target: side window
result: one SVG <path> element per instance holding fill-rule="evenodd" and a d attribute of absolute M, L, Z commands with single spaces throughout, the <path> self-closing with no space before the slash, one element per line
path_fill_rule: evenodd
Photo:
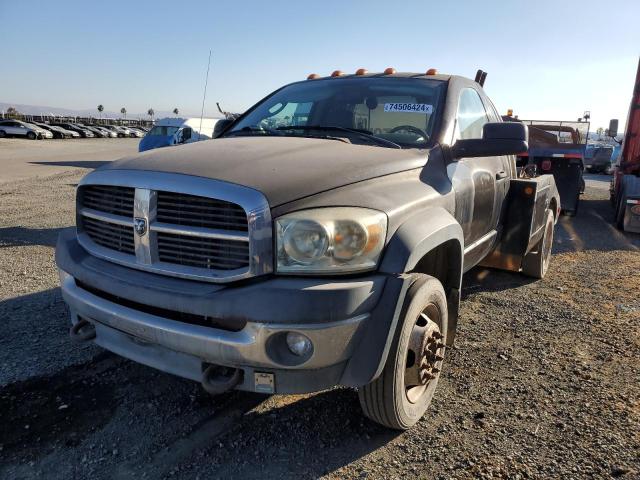
<path fill-rule="evenodd" d="M 457 116 L 457 127 L 456 138 L 461 139 L 478 139 L 482 138 L 482 129 L 484 124 L 488 123 L 488 118 L 483 104 L 478 93 L 473 88 L 466 88 L 461 91 L 458 107 Z"/>
<path fill-rule="evenodd" d="M 496 109 L 495 105 L 491 102 L 491 100 L 486 97 L 485 98 L 485 103 L 488 117 L 490 122 L 501 122 L 502 120 Z"/>

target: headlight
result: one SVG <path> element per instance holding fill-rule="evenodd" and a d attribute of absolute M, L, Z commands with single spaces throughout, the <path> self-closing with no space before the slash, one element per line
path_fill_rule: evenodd
<path fill-rule="evenodd" d="M 386 240 L 387 218 L 385 214 L 371 209 L 351 207 L 338 208 L 324 208 L 295 212 L 281 217 L 275 220 L 277 252 L 277 271 L 281 273 L 347 273 L 375 269 Z"/>

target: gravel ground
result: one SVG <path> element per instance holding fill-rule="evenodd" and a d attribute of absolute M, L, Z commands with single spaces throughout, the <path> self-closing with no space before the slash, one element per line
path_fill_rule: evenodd
<path fill-rule="evenodd" d="M 78 346 L 68 342 L 66 311 L 58 290 L 52 252 L 58 231 L 73 223 L 73 195 L 80 171 L 0 185 L 0 359 L 0 478 L 317 478 L 640 478 L 640 254 L 640 236 L 620 233 L 613 228 L 605 177 L 592 176 L 577 218 L 562 218 L 557 226 L 553 260 L 547 279 L 535 282 L 515 274 L 476 269 L 465 277 L 459 332 L 455 348 L 449 349 L 438 391 L 423 421 L 402 435 L 379 427 L 361 416 L 356 391 L 338 388 L 312 395 L 270 397 L 236 391 L 211 399 L 198 385 L 130 362 L 91 345 Z"/>

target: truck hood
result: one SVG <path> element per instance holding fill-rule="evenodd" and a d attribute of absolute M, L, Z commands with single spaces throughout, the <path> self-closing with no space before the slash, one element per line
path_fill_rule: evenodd
<path fill-rule="evenodd" d="M 101 170 L 137 170 L 184 174 L 220 180 L 251 187 L 263 193 L 273 207 L 307 196 L 371 178 L 421 167 L 427 162 L 427 150 L 397 149 L 383 147 L 352 144 L 334 140 L 286 137 L 258 137 L 254 136 L 218 139 L 146 152 L 105 165 Z"/>

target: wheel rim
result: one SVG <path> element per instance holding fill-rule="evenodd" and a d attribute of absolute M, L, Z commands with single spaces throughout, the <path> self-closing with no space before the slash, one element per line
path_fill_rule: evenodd
<path fill-rule="evenodd" d="M 408 401 L 412 403 L 418 402 L 431 385 L 435 384 L 439 376 L 444 355 L 445 347 L 442 334 L 440 330 L 440 312 L 435 304 L 431 303 L 418 315 L 409 338 L 404 378 L 405 393 Z"/>

